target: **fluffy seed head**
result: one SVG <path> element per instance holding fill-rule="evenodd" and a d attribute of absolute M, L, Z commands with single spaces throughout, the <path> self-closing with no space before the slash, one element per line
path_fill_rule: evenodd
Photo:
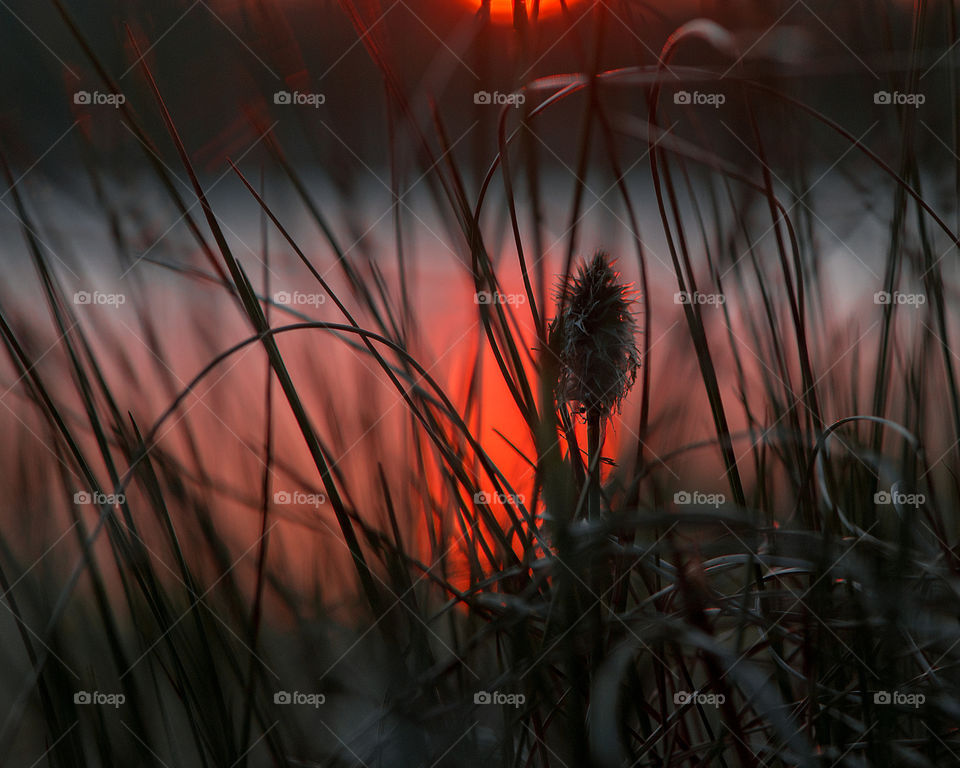
<path fill-rule="evenodd" d="M 591 260 L 580 265 L 576 273 L 557 292 L 558 312 L 551 324 L 549 334 L 550 347 L 559 358 L 558 402 L 575 405 L 582 413 L 594 412 L 605 418 L 620 407 L 621 402 L 635 382 L 640 356 L 635 340 L 637 329 L 631 306 L 630 290 L 613 268 L 610 258 L 604 251 L 598 251 Z"/>

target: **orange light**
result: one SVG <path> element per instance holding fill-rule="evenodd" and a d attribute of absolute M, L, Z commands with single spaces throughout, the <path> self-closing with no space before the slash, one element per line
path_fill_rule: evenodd
<path fill-rule="evenodd" d="M 498 24 L 513 24 L 514 4 L 513 0 L 490 0 L 490 14 L 492 22 Z M 562 8 L 560 0 L 539 0 L 538 19 L 544 19 L 560 14 Z M 525 0 L 524 4 L 528 18 L 532 15 L 534 8 L 534 0 Z M 570 8 L 577 3 L 577 0 L 567 0 L 567 7 Z"/>

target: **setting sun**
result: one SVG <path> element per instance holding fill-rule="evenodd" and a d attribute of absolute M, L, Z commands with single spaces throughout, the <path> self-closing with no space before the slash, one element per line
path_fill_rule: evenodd
<path fill-rule="evenodd" d="M 509 24 L 513 22 L 514 6 L 514 0 L 490 0 L 490 14 L 492 22 L 500 24 Z M 563 9 L 560 0 L 539 0 L 538 18 L 547 18 L 557 14 Z M 518 0 L 518 4 L 526 6 L 526 10 L 528 17 L 533 13 L 535 0 Z M 568 7 L 575 4 L 576 0 L 567 3 Z"/>

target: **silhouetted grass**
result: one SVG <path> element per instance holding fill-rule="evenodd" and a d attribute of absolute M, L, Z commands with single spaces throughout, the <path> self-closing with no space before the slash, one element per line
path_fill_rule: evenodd
<path fill-rule="evenodd" d="M 384 82 L 390 136 L 391 249 L 373 259 L 347 245 L 342 232 L 366 227 L 366 211 L 343 223 L 261 118 L 251 116 L 263 152 L 227 160 L 228 183 L 245 194 L 260 226 L 259 253 L 241 251 L 230 226 L 236 211 L 215 208 L 150 61 L 128 28 L 129 64 L 137 63 L 143 96 L 118 112 L 194 242 L 184 260 L 158 250 L 148 267 L 184 291 L 183 307 L 169 311 L 158 283 L 130 276 L 126 312 L 106 326 L 79 306 L 45 239 L 55 214 L 27 197 L 6 154 L 0 160 L 38 285 L 17 287 L 38 306 L 0 305 L 11 413 L 42 447 L 3 467 L 8 522 L 0 531 L 0 583 L 8 612 L 0 756 L 4 764 L 66 766 L 717 766 L 949 765 L 958 759 L 960 625 L 958 441 L 953 250 L 960 242 L 947 213 L 958 191 L 931 192 L 948 167 L 924 171 L 915 110 L 890 106 L 883 126 L 899 140 L 896 162 L 758 67 L 732 33 L 710 20 L 676 28 L 657 57 L 628 68 L 604 69 L 611 9 L 596 4 L 587 23 L 563 16 L 581 72 L 527 78 L 523 108 L 504 107 L 489 131 L 491 155 L 458 151 L 441 104 L 419 112 L 368 8 L 341 1 Z M 559 310 L 550 287 L 570 285 L 579 257 L 610 244 L 586 242 L 587 196 L 596 177 L 615 195 L 627 249 L 614 264 L 639 291 L 637 383 L 622 408 L 586 408 L 586 431 L 569 386 L 569 360 L 548 333 Z M 418 291 L 454 292 L 431 276 L 406 229 L 426 220 L 447 233 L 472 285 L 476 327 L 460 337 L 472 361 L 457 379 L 443 376 Z M 864 186 L 863 210 L 886 228 L 860 262 L 876 283 L 840 284 L 823 241 L 832 214 L 807 197 L 830 166 L 816 152 L 828 145 Z M 918 5 L 906 68 L 883 71 L 906 91 L 917 88 L 925 31 L 945 10 Z M 277 300 L 274 267 L 292 257 L 294 283 L 323 301 L 323 319 Z M 106 89 L 118 90 L 105 64 L 61 1 L 51 2 Z M 120 254 L 132 254 L 135 224 L 111 209 L 106 193 L 94 203 Z M 731 111 L 711 115 L 670 96 L 689 87 L 725 94 Z M 580 121 L 554 148 L 539 129 L 559 111 L 573 109 Z M 555 159 L 574 174 L 568 206 L 547 174 Z M 536 58 L 536 23 L 516 31 L 523 64 Z M 516 432 L 489 436 L 492 409 L 508 408 Z M 429 188 L 416 203 L 401 202 L 411 166 Z M 314 236 L 299 238 L 290 199 L 302 207 Z M 239 453 L 219 443 L 208 413 L 235 438 Z M 504 445 L 524 470 L 513 472 L 494 457 Z M 176 355 L 203 360 L 181 379 Z M 112 168 L 90 145 L 94 176 Z M 188 313 L 194 336 L 182 338 L 176 313 Z M 316 501 L 286 505 L 294 488 Z M 854 97 L 873 104 L 873 79 Z M 82 696 L 94 691 L 114 698 L 91 705 Z M 491 401 L 492 379 L 506 394 Z"/>

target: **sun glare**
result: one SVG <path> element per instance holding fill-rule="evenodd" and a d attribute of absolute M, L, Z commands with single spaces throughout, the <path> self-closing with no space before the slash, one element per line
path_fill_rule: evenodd
<path fill-rule="evenodd" d="M 491 0 L 490 6 L 491 20 L 498 24 L 511 24 L 513 20 L 514 8 L 514 0 Z M 538 18 L 543 19 L 557 15 L 562 9 L 560 0 L 539 0 Z M 533 13 L 535 0 L 526 0 L 525 4 L 528 17 Z M 571 8 L 577 0 L 568 0 L 567 5 Z"/>

